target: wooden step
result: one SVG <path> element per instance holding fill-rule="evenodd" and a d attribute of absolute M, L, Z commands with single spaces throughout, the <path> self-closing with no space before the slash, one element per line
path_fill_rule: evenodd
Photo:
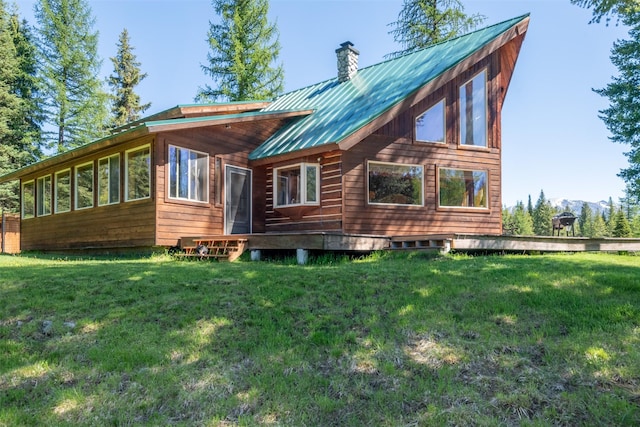
<path fill-rule="evenodd" d="M 177 254 L 177 256 L 186 257 L 193 257 L 203 259 L 214 258 L 223 261 L 232 261 L 238 258 L 244 251 L 248 239 L 238 239 L 226 237 L 216 237 L 212 238 L 206 237 L 199 238 L 187 239 L 191 240 L 190 245 L 181 247 L 182 252 Z M 198 247 L 206 247 L 206 253 L 198 251 Z"/>

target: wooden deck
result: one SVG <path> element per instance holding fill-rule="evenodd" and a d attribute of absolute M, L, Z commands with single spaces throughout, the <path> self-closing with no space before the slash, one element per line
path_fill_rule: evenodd
<path fill-rule="evenodd" d="M 617 252 L 621 251 L 640 252 L 640 238 L 596 238 L 543 236 L 466 235 L 460 234 L 440 235 L 383 236 L 347 234 L 327 232 L 312 232 L 310 233 L 282 233 L 248 234 L 228 236 L 209 236 L 185 237 L 181 239 L 184 256 L 196 257 L 212 257 L 222 260 L 235 260 L 246 250 L 255 251 L 279 251 L 283 250 L 365 252 L 383 250 L 432 251 L 444 253 L 451 251 L 470 252 L 579 252 L 588 251 Z M 197 245 L 205 245 L 210 250 L 207 256 L 200 256 L 196 250 Z"/>

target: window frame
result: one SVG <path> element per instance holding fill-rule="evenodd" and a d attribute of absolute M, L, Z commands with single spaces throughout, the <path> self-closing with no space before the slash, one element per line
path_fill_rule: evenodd
<path fill-rule="evenodd" d="M 275 208 L 298 206 L 320 206 L 320 182 L 321 178 L 320 171 L 320 163 L 314 163 L 302 162 L 294 164 L 279 167 L 273 169 L 273 204 Z M 300 175 L 299 190 L 301 203 L 288 203 L 280 204 L 279 201 L 280 181 L 278 173 L 284 170 L 294 170 L 299 169 Z M 315 171 L 315 189 L 314 200 L 309 200 L 308 183 L 308 171 L 312 167 Z"/>
<path fill-rule="evenodd" d="M 460 210 L 483 211 L 490 211 L 490 196 L 489 192 L 490 184 L 490 173 L 488 169 L 467 169 L 451 167 L 441 166 L 437 167 L 436 194 L 437 205 L 438 209 L 451 209 Z M 485 176 L 484 188 L 485 196 L 484 194 L 485 206 L 454 205 L 442 205 L 441 185 L 442 173 L 443 170 L 447 170 L 476 173 L 483 173 Z M 465 198 L 468 200 L 468 194 Z M 475 192 L 473 198 L 475 198 Z"/>
<path fill-rule="evenodd" d="M 445 96 L 437 102 L 431 105 L 431 106 L 415 117 L 414 124 L 414 141 L 421 143 L 446 144 L 447 138 L 446 113 L 447 105 Z M 437 140 L 421 139 L 418 136 L 418 122 L 420 119 L 439 105 L 442 105 L 442 140 L 440 141 Z"/>
<path fill-rule="evenodd" d="M 391 206 L 414 207 L 425 207 L 425 181 L 426 177 L 425 175 L 426 167 L 421 164 L 400 163 L 394 162 L 389 162 L 374 160 L 367 160 L 366 171 L 366 190 L 367 204 L 374 206 Z M 420 168 L 422 174 L 420 181 L 421 185 L 420 194 L 420 199 L 419 203 L 402 203 L 380 202 L 372 201 L 371 199 L 370 176 L 372 163 L 373 164 L 396 166 L 401 166 L 409 168 Z"/>
<path fill-rule="evenodd" d="M 74 167 L 74 210 L 81 210 L 93 208 L 95 205 L 95 161 L 91 161 L 85 163 L 79 164 Z M 88 166 L 86 165 L 91 165 L 91 204 L 86 206 L 79 206 L 78 203 L 80 199 L 78 192 L 79 191 L 78 178 L 78 170 L 83 167 Z"/>
<path fill-rule="evenodd" d="M 121 199 L 121 168 L 120 153 L 116 153 L 109 156 L 106 156 L 98 159 L 97 164 L 97 194 L 98 206 L 106 206 L 120 203 Z M 107 160 L 107 184 L 106 188 L 107 196 L 107 202 L 104 203 L 100 200 L 104 190 L 102 185 L 101 174 L 101 163 L 105 160 Z M 112 183 L 112 160 L 117 157 L 116 163 L 118 171 L 117 182 L 115 188 L 117 188 L 117 199 L 112 201 L 112 194 L 111 190 L 114 183 Z"/>
<path fill-rule="evenodd" d="M 70 212 L 72 204 L 72 196 L 71 189 L 72 177 L 71 168 L 68 168 L 63 170 L 55 172 L 54 181 L 53 197 L 54 207 L 53 211 L 55 215 L 56 214 Z M 67 186 L 68 194 L 68 207 L 64 210 L 59 209 L 59 190 L 58 185 L 59 181 L 59 177 L 66 173 L 67 174 L 68 180 Z"/>
<path fill-rule="evenodd" d="M 36 214 L 36 188 L 35 179 L 30 180 L 22 183 L 21 188 L 21 219 L 28 219 L 35 218 Z M 25 214 L 25 192 L 26 194 L 25 187 L 30 184 L 31 186 L 31 193 L 32 197 L 31 204 L 31 214 Z"/>
<path fill-rule="evenodd" d="M 488 70 L 486 67 L 476 73 L 469 79 L 463 82 L 459 87 L 458 93 L 459 129 L 459 139 L 458 144 L 460 147 L 476 149 L 489 149 L 489 113 L 488 102 L 489 92 Z M 484 145 L 474 144 L 468 144 L 463 141 L 466 139 L 466 128 L 467 112 L 465 106 L 467 103 L 465 94 L 465 102 L 463 103 L 462 95 L 467 85 L 471 84 L 471 93 L 473 94 L 474 90 L 473 83 L 481 74 L 483 77 L 482 81 L 483 85 L 483 101 L 482 105 L 483 111 L 483 121 L 484 131 L 482 136 L 484 140 Z M 472 116 L 472 136 L 475 141 L 475 120 Z M 471 103 L 473 106 L 473 97 Z"/>
<path fill-rule="evenodd" d="M 37 178 L 36 181 L 36 216 L 41 217 L 48 216 L 52 214 L 52 175 L 48 174 Z M 49 210 L 45 209 L 47 206 L 46 202 L 48 201 L 48 209 Z M 46 196 L 48 200 L 44 200 Z M 48 185 L 47 182 L 47 178 L 48 180 Z"/>
<path fill-rule="evenodd" d="M 208 204 L 210 196 L 209 192 L 210 162 L 210 157 L 209 153 L 169 144 L 168 147 L 168 153 L 167 193 L 167 198 L 172 201 L 193 202 L 193 203 Z M 172 148 L 179 152 L 183 150 L 187 152 L 187 197 L 180 197 L 180 179 L 181 175 L 180 170 L 180 162 L 176 162 L 176 169 L 175 192 L 176 196 L 172 196 L 172 178 L 173 170 L 171 160 L 171 152 Z M 192 163 L 191 154 L 196 153 L 196 164 L 199 159 L 204 159 L 205 169 L 202 182 L 204 186 L 201 191 L 203 197 L 202 201 L 192 196 L 192 179 L 195 179 L 196 184 L 201 183 L 197 176 L 193 177 L 191 174 L 192 170 Z"/>
<path fill-rule="evenodd" d="M 149 143 L 145 145 L 136 147 L 125 151 L 125 193 L 124 197 L 125 202 L 129 202 L 141 200 L 150 199 L 152 192 L 152 179 L 151 181 L 153 162 L 151 147 Z M 130 155 L 137 152 L 143 151 L 148 150 L 149 163 L 148 168 L 148 195 L 143 197 L 131 198 L 129 196 L 130 191 L 129 186 L 129 169 Z"/>

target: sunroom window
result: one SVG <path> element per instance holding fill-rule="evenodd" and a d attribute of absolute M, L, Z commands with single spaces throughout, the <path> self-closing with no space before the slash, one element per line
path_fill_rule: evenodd
<path fill-rule="evenodd" d="M 98 202 L 99 206 L 111 204 L 115 204 L 120 202 L 120 154 L 116 154 L 109 157 L 102 158 L 98 162 Z"/>
<path fill-rule="evenodd" d="M 423 195 L 424 179 L 423 166 L 419 165 L 374 162 L 372 161 L 368 163 L 368 203 L 373 204 L 423 205 Z"/>
<path fill-rule="evenodd" d="M 488 208 L 488 173 L 484 171 L 465 170 L 441 168 L 439 171 L 439 205 L 442 207 L 457 207 Z"/>
<path fill-rule="evenodd" d="M 445 140 L 445 100 L 443 99 L 416 118 L 415 125 L 415 137 L 417 141 L 443 143 Z"/>
<path fill-rule="evenodd" d="M 204 202 L 208 202 L 208 178 L 209 174 L 208 169 L 209 162 L 207 154 L 194 151 L 188 149 L 171 146 L 169 148 L 169 197 L 171 198 Z"/>
<path fill-rule="evenodd" d="M 93 207 L 94 178 L 93 174 L 94 166 L 93 161 L 76 167 L 75 170 L 75 209 L 83 209 Z"/>
<path fill-rule="evenodd" d="M 51 214 L 52 186 L 52 179 L 51 175 L 46 175 L 48 176 L 41 177 L 37 179 L 37 187 L 36 191 L 37 199 L 36 207 L 38 216 L 45 216 Z"/>
<path fill-rule="evenodd" d="M 125 178 L 126 182 L 126 200 L 131 201 L 140 199 L 149 198 L 151 193 L 150 185 L 151 181 L 151 161 L 150 146 L 144 147 L 126 152 L 126 174 Z"/>
<path fill-rule="evenodd" d="M 71 208 L 71 170 L 67 168 L 67 170 L 55 173 L 54 200 L 55 198 L 54 212 L 57 213 L 69 212 Z"/>
<path fill-rule="evenodd" d="M 275 178 L 274 182 L 275 184 L 276 206 L 300 205 L 305 204 L 316 205 L 319 201 L 319 164 L 311 164 L 303 163 L 294 166 L 275 169 L 274 174 Z"/>
<path fill-rule="evenodd" d="M 22 188 L 22 219 L 33 218 L 35 215 L 35 184 L 33 180 L 28 182 L 23 183 Z"/>
<path fill-rule="evenodd" d="M 484 70 L 460 87 L 460 144 L 468 146 L 487 147 L 487 111 L 486 80 L 486 71 Z"/>

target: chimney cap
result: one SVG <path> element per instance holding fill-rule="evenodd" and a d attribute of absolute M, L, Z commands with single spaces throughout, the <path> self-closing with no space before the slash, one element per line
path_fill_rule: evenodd
<path fill-rule="evenodd" d="M 349 41 L 346 41 L 340 44 L 341 47 L 338 49 L 336 49 L 336 53 L 337 52 L 344 50 L 350 50 L 356 53 L 357 54 L 359 54 L 359 51 L 353 47 L 354 45 L 353 43 Z"/>

